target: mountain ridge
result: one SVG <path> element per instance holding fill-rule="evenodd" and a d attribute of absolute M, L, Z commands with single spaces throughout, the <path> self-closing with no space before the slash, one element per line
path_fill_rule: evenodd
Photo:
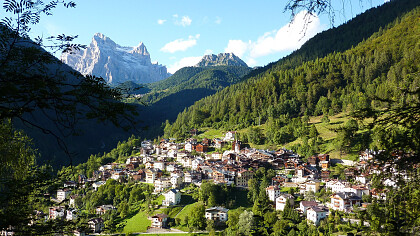
<path fill-rule="evenodd" d="M 170 76 L 165 66 L 157 64 L 152 64 L 150 54 L 142 41 L 137 46 L 133 47 L 120 46 L 108 37 L 101 33 L 97 33 L 93 36 L 91 44 L 86 49 L 69 53 L 65 53 L 61 55 L 61 60 L 74 69 L 85 75 L 93 75 L 104 78 L 108 84 L 116 84 L 123 83 L 127 81 L 132 81 L 136 83 L 149 83 L 158 81 L 166 78 Z"/>
<path fill-rule="evenodd" d="M 197 67 L 218 66 L 241 66 L 248 67 L 248 65 L 241 59 L 232 53 L 219 53 L 218 55 L 212 54 L 206 55 L 194 66 Z"/>

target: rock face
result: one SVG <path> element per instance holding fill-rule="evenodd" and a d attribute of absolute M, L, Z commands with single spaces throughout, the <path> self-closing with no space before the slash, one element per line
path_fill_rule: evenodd
<path fill-rule="evenodd" d="M 150 55 L 142 41 L 137 47 L 124 47 L 117 44 L 109 38 L 100 33 L 96 33 L 93 37 L 91 44 L 84 50 L 77 51 L 72 53 L 68 53 L 62 54 L 61 59 L 62 61 L 81 73 L 85 75 L 93 75 L 101 77 L 111 84 L 118 84 L 128 81 L 132 81 L 136 83 L 149 83 L 158 81 L 166 78 L 170 76 L 165 66 L 157 64 L 153 64 L 151 61 Z"/>
<path fill-rule="evenodd" d="M 198 64 L 196 64 L 197 67 L 206 66 L 243 66 L 248 67 L 246 63 L 238 57 L 232 53 L 220 53 L 217 55 L 213 54 L 209 55 L 205 55 Z"/>

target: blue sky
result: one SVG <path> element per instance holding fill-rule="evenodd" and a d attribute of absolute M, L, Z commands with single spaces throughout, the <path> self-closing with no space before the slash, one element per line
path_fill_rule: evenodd
<path fill-rule="evenodd" d="M 53 16 L 44 16 L 39 24 L 33 28 L 32 35 L 41 35 L 45 37 L 58 34 L 79 35 L 77 43 L 89 45 L 94 33 L 101 32 L 121 46 L 135 46 L 142 42 L 146 45 L 153 61 L 157 61 L 161 64 L 166 65 L 171 73 L 182 67 L 195 64 L 204 54 L 227 52 L 233 52 L 251 66 L 263 66 L 271 62 L 276 61 L 298 48 L 308 39 L 317 33 L 332 27 L 328 15 L 315 16 L 311 20 L 304 35 L 302 31 L 302 19 L 303 13 L 297 15 L 296 19 L 290 26 L 290 12 L 282 12 L 287 0 L 262 0 L 256 1 L 240 0 L 223 0 L 204 1 L 198 0 L 126 0 L 122 1 L 100 0 L 75 0 L 77 6 L 73 9 L 68 9 L 61 7 L 53 11 Z M 337 3 L 335 15 L 335 27 L 367 9 L 383 4 L 385 0 L 363 0 L 362 4 L 357 0 L 344 0 L 346 6 L 342 6 L 343 1 L 332 0 Z"/>

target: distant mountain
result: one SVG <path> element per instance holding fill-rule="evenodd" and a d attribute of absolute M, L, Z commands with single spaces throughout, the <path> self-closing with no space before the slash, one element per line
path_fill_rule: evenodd
<path fill-rule="evenodd" d="M 101 77 L 111 84 L 118 84 L 128 81 L 132 81 L 136 83 L 149 83 L 158 81 L 166 78 L 170 76 L 165 66 L 157 64 L 153 64 L 151 61 L 150 55 L 146 47 L 142 42 L 137 47 L 124 47 L 117 44 L 109 38 L 100 33 L 97 33 L 93 36 L 91 44 L 86 49 L 70 53 L 66 53 L 61 56 L 62 61 L 84 75 L 89 74 Z"/>
<path fill-rule="evenodd" d="M 215 93 L 230 85 L 240 82 L 244 76 L 250 72 L 252 68 L 241 66 L 215 66 L 211 67 L 184 67 L 179 70 L 172 76 L 164 80 L 149 84 L 144 84 L 140 92 L 136 92 L 143 95 L 141 101 L 146 104 L 141 111 L 143 124 L 150 128 L 143 132 L 142 137 L 154 137 L 163 133 L 162 127 L 162 123 L 168 120 L 172 122 L 176 119 L 177 115 L 187 107 L 192 105 L 197 101 L 205 97 Z"/>
<path fill-rule="evenodd" d="M 248 67 L 248 65 L 242 60 L 238 57 L 232 53 L 220 53 L 217 55 L 213 54 L 209 55 L 205 55 L 198 64 L 194 65 L 197 67 L 216 66 L 239 66 Z"/>

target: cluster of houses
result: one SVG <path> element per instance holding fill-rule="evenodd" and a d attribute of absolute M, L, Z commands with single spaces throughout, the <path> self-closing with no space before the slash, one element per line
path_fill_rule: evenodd
<path fill-rule="evenodd" d="M 155 193 L 164 195 L 163 206 L 178 205 L 182 199 L 180 189 L 187 185 L 193 184 L 200 185 L 203 180 L 209 180 L 216 184 L 226 184 L 247 189 L 249 180 L 253 178 L 255 170 L 261 167 L 267 167 L 275 169 L 278 174 L 272 180 L 272 184 L 266 190 L 268 198 L 274 203 L 277 210 L 283 210 L 287 203 L 292 207 L 299 211 L 310 221 L 317 225 L 324 218 L 328 215 L 330 210 L 337 210 L 347 212 L 351 212 L 355 206 L 362 206 L 362 195 L 369 195 L 380 198 L 384 198 L 384 192 L 370 188 L 370 176 L 380 170 L 367 164 L 374 158 L 376 153 L 368 150 L 361 152 L 359 163 L 353 163 L 343 172 L 348 180 L 352 179 L 352 183 L 331 178 L 330 166 L 334 160 L 330 160 L 329 155 L 323 154 L 310 157 L 305 161 L 298 155 L 289 150 L 284 149 L 274 150 L 260 150 L 244 147 L 240 141 L 235 138 L 236 132 L 228 132 L 223 139 L 204 139 L 199 142 L 193 138 L 189 138 L 183 143 L 178 143 L 165 139 L 160 140 L 160 144 L 154 144 L 150 141 L 143 141 L 140 148 L 140 155 L 127 158 L 126 163 L 110 163 L 102 166 L 94 172 L 92 179 L 80 174 L 78 183 L 70 181 L 66 182 L 63 189 L 57 191 L 56 202 L 70 200 L 69 207 L 51 207 L 48 219 L 55 219 L 60 218 L 70 220 L 77 218 L 77 211 L 74 207 L 74 200 L 77 196 L 71 195 L 71 189 L 77 186 L 91 186 L 95 191 L 109 179 L 123 182 L 134 181 L 154 184 Z M 323 187 L 331 191 L 330 202 L 324 204 L 314 201 L 300 201 L 299 206 L 295 206 L 295 198 L 296 194 L 304 195 L 320 191 Z M 98 217 L 90 220 L 88 224 L 94 232 L 102 232 L 104 223 L 100 216 L 110 210 L 116 210 L 112 205 L 98 206 L 96 213 Z M 226 221 L 228 209 L 220 207 L 206 209 L 205 218 L 220 221 Z M 164 214 L 158 214 L 150 218 L 152 227 L 162 228 L 166 226 L 168 216 Z M 299 193 L 292 194 L 281 192 L 281 187 L 290 187 L 299 189 Z M 222 149 L 227 151 L 216 151 Z"/>

